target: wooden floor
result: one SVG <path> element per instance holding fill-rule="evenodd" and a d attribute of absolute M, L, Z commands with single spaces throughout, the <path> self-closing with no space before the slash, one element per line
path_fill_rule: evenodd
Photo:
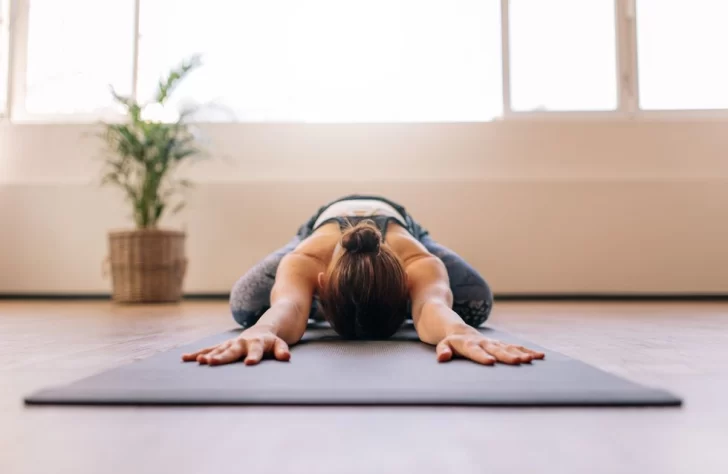
<path fill-rule="evenodd" d="M 499 303 L 489 324 L 636 381 L 672 390 L 686 400 L 683 408 L 617 409 L 394 408 L 149 408 L 23 407 L 22 396 L 39 388 L 69 382 L 233 327 L 225 302 L 195 302 L 155 307 L 117 307 L 105 302 L 0 302 L 0 474 L 67 473 L 79 474 L 126 473 L 324 473 L 555 473 L 728 474 L 728 303 Z"/>

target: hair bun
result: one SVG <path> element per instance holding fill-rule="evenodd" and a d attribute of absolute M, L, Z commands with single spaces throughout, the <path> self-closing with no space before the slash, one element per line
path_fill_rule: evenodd
<path fill-rule="evenodd" d="M 382 236 L 380 231 L 372 222 L 364 221 L 347 230 L 342 237 L 341 244 L 343 248 L 352 253 L 370 253 L 377 252 L 380 248 Z"/>

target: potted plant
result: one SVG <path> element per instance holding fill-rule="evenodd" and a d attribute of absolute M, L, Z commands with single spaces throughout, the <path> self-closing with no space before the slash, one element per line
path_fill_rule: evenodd
<path fill-rule="evenodd" d="M 124 110 L 125 118 L 121 123 L 104 122 L 102 135 L 108 152 L 104 159 L 102 184 L 114 186 L 122 191 L 131 207 L 135 228 L 131 230 L 113 231 L 109 233 L 109 262 L 112 276 L 112 297 L 114 301 L 128 303 L 175 302 L 180 300 L 187 263 L 185 252 L 185 232 L 159 228 L 161 219 L 182 209 L 184 205 L 182 192 L 191 182 L 175 177 L 180 165 L 201 154 L 189 124 L 185 120 L 195 109 L 189 109 L 171 117 L 165 106 L 174 89 L 200 64 L 199 57 L 194 56 L 173 69 L 159 82 L 154 101 L 141 105 L 137 100 L 119 95 L 112 89 L 114 100 Z"/>

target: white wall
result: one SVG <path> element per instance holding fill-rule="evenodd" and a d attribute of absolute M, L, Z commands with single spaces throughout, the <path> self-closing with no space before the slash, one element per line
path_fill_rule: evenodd
<path fill-rule="evenodd" d="M 438 238 L 470 260 L 500 293 L 559 292 L 623 293 L 726 292 L 728 283 L 728 123 L 719 121 L 547 121 L 470 124 L 317 125 L 277 124 L 217 125 L 206 128 L 216 159 L 195 167 L 190 174 L 199 184 L 191 196 L 188 210 L 168 225 L 187 228 L 190 264 L 186 292 L 225 292 L 247 267 L 289 238 L 301 222 L 322 203 L 347 192 L 380 192 L 404 203 Z M 108 229 L 129 226 L 128 213 L 118 193 L 96 187 L 99 144 L 88 135 L 94 128 L 80 125 L 8 125 L 0 125 L 0 293 L 42 292 L 65 293 L 109 292 L 109 283 L 101 275 Z"/>

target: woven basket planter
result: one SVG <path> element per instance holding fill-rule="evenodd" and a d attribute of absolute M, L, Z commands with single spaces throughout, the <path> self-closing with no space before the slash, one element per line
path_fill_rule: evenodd
<path fill-rule="evenodd" d="M 112 297 L 114 301 L 122 303 L 145 303 L 176 302 L 181 299 L 183 283 L 187 265 L 185 254 L 185 236 L 184 232 L 153 229 L 143 229 L 139 230 L 111 232 L 109 236 L 109 262 L 111 270 L 113 292 Z"/>

